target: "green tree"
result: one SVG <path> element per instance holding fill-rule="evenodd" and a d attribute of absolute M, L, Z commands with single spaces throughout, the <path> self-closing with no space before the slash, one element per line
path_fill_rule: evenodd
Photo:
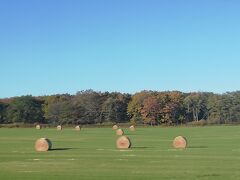
<path fill-rule="evenodd" d="M 130 99 L 130 95 L 126 94 L 115 93 L 111 93 L 104 103 L 103 102 L 101 116 L 102 117 L 102 121 L 107 122 L 112 122 L 116 123 L 125 122 L 129 120 L 129 118 L 127 114 L 127 109 L 128 103 Z"/>
<path fill-rule="evenodd" d="M 74 119 L 73 115 L 74 109 L 72 101 L 72 96 L 68 94 L 63 94 L 61 95 L 55 95 L 44 97 L 44 102 L 45 102 L 43 107 L 44 113 L 45 118 L 47 119 L 49 123 L 56 124 L 65 124 L 74 123 Z"/>
<path fill-rule="evenodd" d="M 216 124 L 221 122 L 221 95 L 217 95 L 212 93 L 212 94 L 209 95 L 207 102 L 207 111 L 208 113 L 207 120 L 209 123 Z"/>
<path fill-rule="evenodd" d="M 0 102 L 0 123 L 5 123 L 6 122 L 7 108 L 7 104 Z"/>
<path fill-rule="evenodd" d="M 90 90 L 85 90 L 87 91 L 82 91 L 78 92 L 74 98 L 74 106 L 76 107 L 75 110 L 74 114 L 82 124 L 89 124 L 100 123 L 102 122 L 101 115 L 102 110 L 102 106 L 108 95 L 108 93 L 94 92 L 96 91 Z"/>
<path fill-rule="evenodd" d="M 44 118 L 43 114 L 42 107 L 43 102 L 31 96 L 24 96 L 16 98 L 11 102 L 10 102 L 8 107 L 7 110 L 7 118 L 9 122 L 14 122 L 33 123 L 37 122 L 41 123 L 44 122 Z"/>
<path fill-rule="evenodd" d="M 208 114 L 207 109 L 207 95 L 206 93 L 202 93 L 198 92 L 200 93 L 192 93 L 187 96 L 184 100 L 184 104 L 186 108 L 187 112 L 188 119 L 191 121 L 198 121 L 205 118 L 206 119 Z"/>

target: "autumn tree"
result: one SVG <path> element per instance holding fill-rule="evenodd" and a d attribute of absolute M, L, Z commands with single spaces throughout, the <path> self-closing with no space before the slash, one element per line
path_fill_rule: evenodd
<path fill-rule="evenodd" d="M 146 124 L 148 124 L 155 125 L 159 123 L 160 117 L 160 105 L 156 97 L 157 96 L 150 96 L 144 100 L 142 109 L 141 110 L 141 114 L 143 118 L 143 122 Z"/>
<path fill-rule="evenodd" d="M 165 122 L 169 123 L 167 124 L 178 123 L 182 123 L 182 122 L 184 119 L 184 108 L 183 104 L 184 98 L 184 94 L 180 92 L 176 91 L 172 91 L 174 92 L 166 92 L 166 97 L 167 95 L 166 102 L 166 103 L 163 109 L 164 116 L 165 118 Z"/>
<path fill-rule="evenodd" d="M 12 123 L 17 122 L 30 123 L 41 122 L 39 123 L 64 124 L 85 124 L 108 123 L 117 123 L 126 122 L 155 125 L 156 124 L 178 124 L 187 123 L 192 121 L 197 123 L 201 120 L 206 120 L 206 122 L 215 124 L 218 123 L 240 123 L 240 91 L 233 92 L 229 92 L 222 94 L 216 94 L 207 92 L 185 93 L 177 91 L 166 91 L 162 92 L 154 91 L 143 91 L 132 95 L 115 92 L 111 93 L 107 92 L 98 92 L 91 90 L 79 91 L 76 95 L 62 94 L 36 97 L 28 96 L 0 99 L 0 123 Z"/>
<path fill-rule="evenodd" d="M 131 100 L 128 105 L 128 114 L 130 118 L 130 121 L 133 123 L 143 123 L 143 118 L 141 112 L 144 105 L 144 103 L 145 99 L 149 97 L 150 95 L 151 97 L 151 92 L 147 91 L 144 91 L 137 93 L 132 96 Z"/>

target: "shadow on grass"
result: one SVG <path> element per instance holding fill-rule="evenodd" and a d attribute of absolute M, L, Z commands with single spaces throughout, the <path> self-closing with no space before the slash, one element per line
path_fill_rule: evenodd
<path fill-rule="evenodd" d="M 53 148 L 49 150 L 52 151 L 62 151 L 71 150 L 75 148 Z"/>
<path fill-rule="evenodd" d="M 134 136 L 138 134 L 125 133 L 124 132 L 124 136 Z"/>
<path fill-rule="evenodd" d="M 205 149 L 209 147 L 207 146 L 189 146 L 186 148 L 193 149 Z"/>
<path fill-rule="evenodd" d="M 134 146 L 136 147 L 130 147 L 133 149 L 146 149 L 151 148 L 153 147 L 149 147 L 141 146 L 143 147 L 139 146 L 138 147 Z"/>

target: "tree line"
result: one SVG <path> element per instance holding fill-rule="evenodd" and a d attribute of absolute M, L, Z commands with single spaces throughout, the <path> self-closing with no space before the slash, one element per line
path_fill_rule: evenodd
<path fill-rule="evenodd" d="M 118 92 L 97 92 L 92 90 L 78 91 L 75 95 L 63 94 L 35 97 L 30 95 L 5 99 L 0 99 L 0 123 L 4 124 L 13 123 L 35 123 L 58 124 L 92 124 L 115 123 L 123 123 L 127 122 L 135 124 L 162 125 L 196 124 L 204 123 L 215 124 L 240 123 L 240 91 L 233 92 L 229 92 L 222 94 L 217 94 L 209 92 L 203 92 L 185 93 L 177 91 L 167 91 L 163 92 L 153 91 L 142 91 L 132 95 Z"/>

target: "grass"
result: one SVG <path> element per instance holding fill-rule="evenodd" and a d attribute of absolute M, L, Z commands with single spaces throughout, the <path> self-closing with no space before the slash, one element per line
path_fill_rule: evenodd
<path fill-rule="evenodd" d="M 191 180 L 198 179 L 203 180 L 216 179 L 229 180 L 234 179 L 239 179 L 240 175 L 240 126 L 214 126 L 212 127 L 150 128 L 137 128 L 135 132 L 125 130 L 132 143 L 132 148 L 128 150 L 116 150 L 115 143 L 117 138 L 114 131 L 110 128 L 85 128 L 80 133 L 68 128 L 60 132 L 55 129 L 45 129 L 39 130 L 24 128 L 19 128 L 12 129 L 0 128 L 0 179 L 22 179 L 26 180 L 51 179 L 75 179 L 92 180 L 96 179 L 109 180 L 126 180 L 177 179 Z M 53 142 L 53 150 L 48 152 L 35 152 L 34 147 L 35 140 L 41 137 L 47 137 Z M 182 135 L 188 138 L 189 147 L 184 150 L 176 150 L 172 148 L 172 141 L 177 135 Z"/>

